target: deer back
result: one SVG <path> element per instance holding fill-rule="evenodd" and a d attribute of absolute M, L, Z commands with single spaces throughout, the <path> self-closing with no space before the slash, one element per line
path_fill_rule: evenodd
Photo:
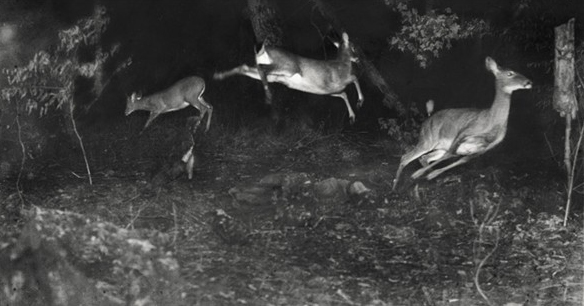
<path fill-rule="evenodd" d="M 319 94 L 329 94 L 341 92 L 355 78 L 352 72 L 352 54 L 348 39 L 348 35 L 343 32 L 343 41 L 340 46 L 337 56 L 331 60 L 319 60 L 302 57 L 277 47 L 268 46 L 264 45 L 257 54 L 256 59 L 257 64 L 262 66 L 266 69 L 268 81 L 281 83 L 292 89 Z"/>

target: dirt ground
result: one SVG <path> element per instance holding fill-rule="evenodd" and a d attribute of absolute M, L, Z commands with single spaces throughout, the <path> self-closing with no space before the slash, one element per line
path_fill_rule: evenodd
<path fill-rule="evenodd" d="M 198 139 L 196 172 L 192 180 L 176 173 L 171 165 L 177 154 L 167 148 L 176 140 L 160 141 L 162 129 L 153 128 L 149 135 L 112 141 L 113 137 L 87 140 L 92 156 L 94 183 L 89 185 L 83 175 L 83 164 L 74 170 L 56 162 L 22 180 L 26 207 L 33 205 L 97 216 L 123 228 L 157 230 L 172 237 L 172 246 L 180 267 L 180 274 L 186 282 L 186 305 L 583 305 L 583 255 L 582 198 L 578 196 L 568 227 L 562 227 L 565 202 L 564 176 L 548 161 L 529 161 L 498 151 L 450 171 L 435 180 L 413 182 L 407 177 L 420 165 L 413 163 L 407 167 L 399 192 L 391 192 L 391 184 L 402 152 L 390 139 L 359 133 L 300 133 L 277 135 L 251 129 L 231 133 L 213 132 Z M 18 231 L 23 221 L 9 216 L 8 209 L 3 209 L 3 233 Z M 17 202 L 12 181 L 4 181 L 1 198 Z M 89 279 L 103 276 L 87 272 Z"/>

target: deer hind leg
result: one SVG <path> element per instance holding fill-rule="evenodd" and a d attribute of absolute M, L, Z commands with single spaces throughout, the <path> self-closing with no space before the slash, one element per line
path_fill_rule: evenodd
<path fill-rule="evenodd" d="M 422 166 L 425 167 L 431 164 L 435 161 L 439 159 L 444 155 L 446 151 L 442 150 L 435 150 L 433 151 L 428 153 L 420 157 L 419 160 Z"/>
<path fill-rule="evenodd" d="M 404 154 L 401 158 L 399 166 L 394 179 L 392 190 L 395 191 L 399 181 L 399 179 L 403 170 L 408 164 L 422 156 L 432 150 L 432 148 L 429 149 L 427 148 L 416 146 L 415 148 L 408 152 Z"/>
<path fill-rule="evenodd" d="M 258 70 L 256 67 L 250 67 L 245 64 L 242 65 L 226 71 L 214 73 L 213 78 L 217 80 L 222 80 L 228 77 L 230 77 L 234 75 L 243 75 L 257 80 L 261 80 Z"/>
<path fill-rule="evenodd" d="M 355 114 L 352 109 L 348 100 L 347 96 L 345 92 L 340 92 L 342 93 L 332 94 L 331 95 L 331 96 L 338 97 L 343 99 L 347 108 L 349 114 L 350 122 L 352 125 L 355 121 Z"/>
<path fill-rule="evenodd" d="M 357 107 L 358 109 L 362 107 L 364 101 L 364 97 L 363 97 L 359 83 L 357 78 L 355 77 L 353 80 L 353 85 L 354 83 L 358 96 L 358 100 Z"/>
<path fill-rule="evenodd" d="M 200 115 L 201 119 L 204 118 L 205 114 L 207 114 L 207 118 L 205 131 L 206 133 L 209 129 L 211 120 L 213 112 L 213 106 L 204 100 L 201 93 L 199 97 L 198 96 L 198 100 L 200 103 L 200 109 L 199 107 Z"/>

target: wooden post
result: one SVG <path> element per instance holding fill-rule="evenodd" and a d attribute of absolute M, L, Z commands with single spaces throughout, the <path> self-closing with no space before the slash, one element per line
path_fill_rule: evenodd
<path fill-rule="evenodd" d="M 573 18 L 566 23 L 555 28 L 555 70 L 553 104 L 555 110 L 558 111 L 561 117 L 566 117 L 564 165 L 567 175 L 568 184 L 566 209 L 564 219 L 564 226 L 566 226 L 571 202 L 571 197 L 573 189 L 575 167 L 571 164 L 577 162 L 577 160 L 572 160 L 571 147 L 571 124 L 576 115 L 578 108 L 576 97 L 575 78 L 575 66 L 574 25 L 575 19 Z"/>
<path fill-rule="evenodd" d="M 571 166 L 570 133 L 571 135 L 571 122 L 576 115 L 577 108 L 578 106 L 575 93 L 575 85 L 574 80 L 575 76 L 574 67 L 574 59 L 575 55 L 574 48 L 574 23 L 575 19 L 571 19 L 566 23 L 555 28 L 555 73 L 553 101 L 554 109 L 559 112 L 561 117 L 566 117 L 566 122 L 565 149 L 564 162 L 567 172 L 570 172 Z"/>

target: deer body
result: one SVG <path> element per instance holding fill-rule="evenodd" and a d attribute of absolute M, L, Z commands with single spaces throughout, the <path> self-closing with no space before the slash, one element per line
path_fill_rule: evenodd
<path fill-rule="evenodd" d="M 136 110 L 142 110 L 149 111 L 150 115 L 143 129 L 146 129 L 156 117 L 164 113 L 180 110 L 190 105 L 199 110 L 202 119 L 207 113 L 206 131 L 209 129 L 213 108 L 210 104 L 206 102 L 202 96 L 205 89 L 205 81 L 201 78 L 196 76 L 192 76 L 180 80 L 166 90 L 144 97 L 134 93 L 128 98 L 125 113 L 126 117 Z"/>
<path fill-rule="evenodd" d="M 434 170 L 427 175 L 427 179 L 431 180 L 447 170 L 467 162 L 471 159 L 485 153 L 493 148 L 503 140 L 506 133 L 512 92 L 521 89 L 528 89 L 532 88 L 532 82 L 524 76 L 513 71 L 504 69 L 498 66 L 495 61 L 487 57 L 485 63 L 486 67 L 495 77 L 496 94 L 491 108 L 487 109 L 462 108 L 458 109 L 446 109 L 437 112 L 423 123 L 420 132 L 418 143 L 413 149 L 402 156 L 393 185 L 393 190 L 396 189 L 401 173 L 405 166 L 419 157 L 423 167 L 412 174 L 412 179 L 417 179 L 425 174 L 440 162 L 451 158 L 460 157 L 458 160 L 442 168 Z"/>
<path fill-rule="evenodd" d="M 352 123 L 356 118 L 348 100 L 345 89 L 351 83 L 355 85 L 359 99 L 357 107 L 361 107 L 364 99 L 357 79 L 352 70 L 353 57 L 347 33 L 343 33 L 343 41 L 339 47 L 339 52 L 336 58 L 331 60 L 318 60 L 305 58 L 279 48 L 264 45 L 256 55 L 257 67 L 250 67 L 245 64 L 227 71 L 215 73 L 214 78 L 220 80 L 237 74 L 246 76 L 264 82 L 264 78 L 269 83 L 280 83 L 292 89 L 314 94 L 338 97 L 344 99 Z M 269 90 L 265 82 L 264 88 L 269 103 Z"/>

